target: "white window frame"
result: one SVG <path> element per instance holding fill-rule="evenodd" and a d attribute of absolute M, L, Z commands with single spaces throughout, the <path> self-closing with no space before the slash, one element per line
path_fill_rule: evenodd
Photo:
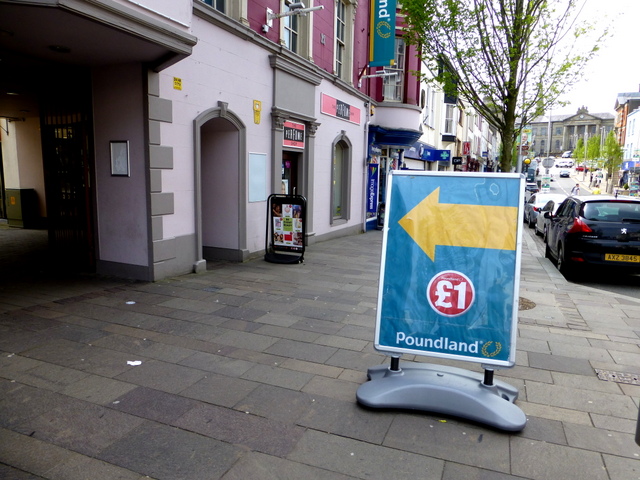
<path fill-rule="evenodd" d="M 383 102 L 404 102 L 405 70 L 406 46 L 403 38 L 399 37 L 396 37 L 395 42 L 395 53 L 394 58 L 395 62 L 393 66 L 385 67 L 385 71 L 388 73 L 396 73 L 396 76 L 391 76 L 383 77 Z"/>
<path fill-rule="evenodd" d="M 310 34 L 313 16 L 314 14 L 310 13 L 306 15 L 296 15 L 280 17 L 280 44 L 294 53 L 307 59 L 310 59 L 312 55 L 311 50 Z M 290 5 L 297 2 L 294 0 L 281 0 L 281 4 L 280 11 L 283 13 L 291 11 Z M 296 34 L 296 41 L 293 49 L 291 45 L 291 35 Z M 313 1 L 311 1 L 309 7 L 313 7 Z"/>
<path fill-rule="evenodd" d="M 456 104 L 445 103 L 445 110 L 443 118 L 443 135 L 456 135 L 457 125 L 457 119 L 456 115 L 458 110 Z"/>

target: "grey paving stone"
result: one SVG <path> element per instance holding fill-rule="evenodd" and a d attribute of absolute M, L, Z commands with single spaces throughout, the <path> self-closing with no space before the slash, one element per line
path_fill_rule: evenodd
<path fill-rule="evenodd" d="M 0 468 L 0 478 L 7 480 L 13 478 L 17 480 L 30 480 L 38 478 L 51 478 L 45 476 L 51 469 L 72 457 L 74 453 L 57 446 L 41 441 L 32 437 L 0 428 L 0 467 L 10 465 L 16 469 Z"/>
<path fill-rule="evenodd" d="M 58 339 L 39 346 L 24 353 L 25 356 L 83 371 L 109 377 L 113 377 L 131 368 L 125 363 L 131 358 L 121 352 L 116 352 L 98 347 L 75 343 L 64 339 Z"/>
<path fill-rule="evenodd" d="M 276 421 L 253 415 L 212 405 L 200 404 L 177 420 L 174 425 L 181 428 L 200 433 L 200 434 L 249 449 L 276 456 L 284 457 L 290 453 L 302 436 L 304 430 L 294 425 Z"/>
<path fill-rule="evenodd" d="M 247 332 L 231 331 L 226 331 L 214 339 L 216 343 L 232 346 L 236 348 L 241 348 L 260 352 L 264 351 L 276 342 L 279 339 Z"/>
<path fill-rule="evenodd" d="M 251 308 L 245 307 L 225 306 L 222 308 L 215 311 L 216 315 L 221 317 L 250 321 L 256 320 L 267 313 L 264 311 L 258 310 Z"/>
<path fill-rule="evenodd" d="M 109 405 L 110 408 L 139 417 L 167 424 L 171 423 L 197 405 L 197 401 L 185 397 L 164 392 L 144 387 L 139 387 L 119 397 Z"/>
<path fill-rule="evenodd" d="M 300 425 L 320 431 L 376 444 L 382 444 L 390 425 L 395 417 L 394 413 L 361 408 L 356 402 L 354 397 L 351 402 L 339 400 L 325 396 L 316 395 L 304 416 L 297 421 Z"/>
<path fill-rule="evenodd" d="M 190 356 L 179 361 L 178 364 L 202 370 L 221 374 L 234 377 L 239 377 L 252 367 L 253 363 L 246 361 L 208 353 L 196 352 Z"/>
<path fill-rule="evenodd" d="M 41 361 L 25 357 L 21 355 L 4 351 L 0 353 L 0 377 L 12 380 L 16 373 L 27 371 L 43 364 Z"/>
<path fill-rule="evenodd" d="M 603 457 L 610 480 L 627 480 L 640 478 L 640 462 L 637 458 L 633 459 L 604 454 Z"/>
<path fill-rule="evenodd" d="M 280 356 L 318 363 L 325 363 L 337 350 L 336 348 L 296 341 L 288 339 L 280 339 L 265 350 L 265 352 Z"/>
<path fill-rule="evenodd" d="M 427 456 L 398 451 L 384 447 L 312 430 L 307 430 L 295 449 L 287 458 L 291 460 L 362 479 L 379 479 L 414 480 L 418 478 L 431 479 L 437 479 L 441 478 L 445 462 Z"/>
<path fill-rule="evenodd" d="M 305 386 L 303 389 L 306 393 L 313 395 L 322 395 L 345 401 L 355 401 L 357 389 L 361 385 L 358 383 L 341 379 L 342 378 L 337 379 L 320 376 L 314 376 Z"/>
<path fill-rule="evenodd" d="M 328 335 L 336 334 L 343 326 L 342 324 L 321 319 L 311 318 L 302 318 L 295 312 L 290 312 L 291 315 L 298 319 L 298 320 L 290 326 L 294 328 L 322 334 L 330 334 Z"/>
<path fill-rule="evenodd" d="M 604 430 L 583 425 L 567 424 L 565 430 L 569 445 L 577 448 L 636 459 L 640 462 L 640 447 L 634 443 L 634 435 Z"/>
<path fill-rule="evenodd" d="M 177 393 L 187 388 L 206 376 L 207 372 L 200 370 L 155 360 L 144 361 L 141 365 L 130 367 L 130 369 L 117 377 L 115 379 L 171 393 Z"/>
<path fill-rule="evenodd" d="M 260 328 L 255 333 L 268 336 L 310 343 L 312 343 L 322 335 L 319 333 L 306 331 L 297 329 L 289 328 L 286 326 L 273 325 L 269 324 L 265 325 L 260 323 Z"/>
<path fill-rule="evenodd" d="M 94 480 L 143 480 L 142 476 L 138 473 L 98 460 L 79 454 L 73 454 L 67 459 L 54 467 L 46 473 L 47 477 L 52 480 L 85 480 L 89 479 Z"/>
<path fill-rule="evenodd" d="M 544 441 L 562 445 L 567 445 L 567 439 L 563 427 L 563 422 L 534 416 L 527 416 L 527 423 L 523 431 L 519 433 L 520 437 Z"/>
<path fill-rule="evenodd" d="M 13 468 L 9 466 L 0 464 L 0 477 L 4 480 L 44 480 L 44 477 L 33 475 L 29 473 Z"/>
<path fill-rule="evenodd" d="M 161 480 L 217 480 L 237 461 L 241 454 L 239 449 L 226 443 L 194 433 L 163 425 L 146 422 L 125 437 L 115 442 L 98 454 L 98 458 L 109 463 Z"/>
<path fill-rule="evenodd" d="M 82 400 L 101 405 L 107 405 L 120 396 L 136 388 L 133 384 L 95 375 L 91 375 L 62 389 L 60 393 Z"/>
<path fill-rule="evenodd" d="M 103 331 L 72 324 L 66 323 L 47 330 L 47 336 L 52 339 L 56 338 L 69 340 L 80 343 L 92 343 L 106 335 Z"/>
<path fill-rule="evenodd" d="M 623 433 L 635 434 L 637 424 L 637 420 L 620 418 L 607 416 L 606 415 L 592 414 L 591 417 L 593 421 L 593 425 L 598 428 L 602 429 L 615 431 Z"/>
<path fill-rule="evenodd" d="M 370 368 L 384 363 L 388 363 L 389 361 L 388 357 L 378 353 L 364 352 L 358 352 L 347 350 L 338 350 L 326 363 L 329 365 L 345 368 L 364 371 L 365 372 Z"/>
<path fill-rule="evenodd" d="M 240 401 L 234 405 L 234 409 L 244 412 L 283 422 L 294 423 L 314 405 L 315 400 L 308 394 L 270 385 L 259 385 L 254 389 Z"/>
<path fill-rule="evenodd" d="M 58 405 L 63 405 L 66 401 L 66 397 L 57 393 L 5 380 L 0 381 L 0 426 L 3 427 L 13 429 L 28 422 Z"/>
<path fill-rule="evenodd" d="M 347 313 L 326 307 L 318 307 L 300 306 L 290 312 L 293 315 L 299 316 L 307 318 L 327 321 L 336 322 L 343 322 L 347 315 Z"/>
<path fill-rule="evenodd" d="M 399 414 L 394 419 L 385 438 L 384 445 L 396 449 L 407 451 L 477 467 L 505 473 L 510 473 L 509 435 L 502 432 L 498 432 L 453 419 L 445 419 L 441 416 L 431 415 Z"/>
<path fill-rule="evenodd" d="M 568 480 L 609 480 L 608 475 L 601 457 L 598 453 L 549 443 L 515 437 L 511 441 L 511 473 L 528 479 L 539 480 L 559 479 Z"/>
<path fill-rule="evenodd" d="M 53 391 L 60 391 L 68 386 L 81 380 L 89 376 L 88 373 L 62 366 L 45 363 L 41 364 L 25 372 L 21 372 L 14 376 L 14 379 L 21 383 L 28 385 Z"/>
<path fill-rule="evenodd" d="M 529 402 L 560 407 L 575 410 L 581 412 L 588 412 L 624 418 L 635 418 L 637 414 L 637 408 L 630 397 L 620 394 L 613 394 L 554 385 L 550 385 L 533 382 L 527 382 L 527 398 Z"/>
<path fill-rule="evenodd" d="M 460 464 L 447 461 L 444 468 L 444 473 L 441 480 L 521 480 L 524 478 L 519 476 L 518 477 L 508 474 L 503 473 Z"/>
<path fill-rule="evenodd" d="M 246 480 L 250 479 L 271 480 L 352 480 L 356 478 L 348 476 L 326 470 L 326 469 L 314 467 L 263 454 L 256 452 L 251 452 L 240 459 L 222 478 L 222 480 Z"/>
<path fill-rule="evenodd" d="M 197 382 L 181 391 L 180 395 L 216 405 L 231 407 L 242 400 L 256 388 L 259 384 L 255 382 L 227 376 L 214 374 L 208 374 Z"/>
<path fill-rule="evenodd" d="M 293 390 L 300 390 L 313 378 L 312 374 L 290 370 L 278 366 L 262 365 L 256 365 L 242 375 L 242 378 L 258 382 L 286 388 Z"/>
<path fill-rule="evenodd" d="M 140 418 L 68 397 L 66 401 L 45 412 L 41 415 L 19 425 L 21 431 L 30 431 L 33 437 L 89 456 L 94 456 L 104 448 L 128 433 L 142 422 Z"/>
<path fill-rule="evenodd" d="M 594 370 L 586 359 L 577 359 L 569 357 L 557 355 L 549 355 L 533 352 L 529 352 L 529 367 L 538 368 L 546 370 L 584 375 L 594 375 Z"/>

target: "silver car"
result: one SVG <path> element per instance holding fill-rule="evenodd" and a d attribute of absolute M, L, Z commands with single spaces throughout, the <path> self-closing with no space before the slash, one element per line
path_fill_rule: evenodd
<path fill-rule="evenodd" d="M 543 237 L 543 241 L 547 242 L 546 241 L 548 234 L 549 225 L 550 219 L 545 217 L 544 212 L 551 212 L 552 215 L 554 215 L 564 199 L 567 198 L 566 195 L 556 195 L 559 197 L 556 199 L 550 199 L 542 208 L 538 213 L 534 227 L 536 235 Z"/>
<path fill-rule="evenodd" d="M 566 195 L 550 193 L 542 193 L 538 192 L 531 195 L 525 204 L 524 211 L 524 222 L 526 222 L 530 228 L 534 228 L 540 210 L 551 200 L 559 203 L 566 198 Z"/>

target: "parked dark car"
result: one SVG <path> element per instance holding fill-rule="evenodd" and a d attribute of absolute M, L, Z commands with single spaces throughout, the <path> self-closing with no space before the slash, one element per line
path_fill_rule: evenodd
<path fill-rule="evenodd" d="M 558 204 L 565 199 L 567 195 L 547 193 L 533 193 L 525 203 L 523 216 L 524 222 L 528 224 L 529 228 L 534 228 L 539 212 L 549 200 L 555 200 Z"/>
<path fill-rule="evenodd" d="M 562 194 L 554 194 L 558 198 L 549 199 L 545 205 L 539 210 L 535 223 L 534 228 L 535 234 L 539 236 L 542 235 L 543 237 L 543 242 L 546 242 L 547 235 L 548 229 L 548 225 L 550 221 L 549 217 L 545 217 L 544 213 L 551 212 L 551 214 L 555 214 L 558 208 L 567 196 Z"/>
<path fill-rule="evenodd" d="M 545 256 L 556 261 L 558 270 L 568 278 L 587 267 L 596 267 L 630 273 L 640 273 L 640 199 L 629 197 L 593 195 L 591 196 L 572 196 L 563 201 L 555 214 L 547 212 L 543 215 L 549 219 L 548 231 L 545 244 Z"/>

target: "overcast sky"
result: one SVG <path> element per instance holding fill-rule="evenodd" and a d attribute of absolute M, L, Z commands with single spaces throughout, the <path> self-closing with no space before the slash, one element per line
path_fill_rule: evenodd
<path fill-rule="evenodd" d="M 565 93 L 560 99 L 571 102 L 568 106 L 555 108 L 551 114 L 574 114 L 583 104 L 592 113 L 614 113 L 614 106 L 618 93 L 633 92 L 640 92 L 640 56 L 637 52 L 640 29 L 640 0 L 588 0 L 581 15 L 588 19 L 597 19 L 601 28 L 607 25 L 615 25 L 609 29 L 613 35 L 604 41 L 596 57 L 587 65 L 583 80 Z"/>

